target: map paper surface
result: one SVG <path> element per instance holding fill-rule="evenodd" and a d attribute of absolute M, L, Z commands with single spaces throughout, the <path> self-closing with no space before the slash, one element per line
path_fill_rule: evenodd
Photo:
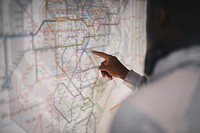
<path fill-rule="evenodd" d="M 91 54 L 92 50 L 102 51 L 115 56 L 127 67 L 141 74 L 143 73 L 144 56 L 146 49 L 146 32 L 145 28 L 146 22 L 146 0 L 0 0 L 0 88 L 0 133 L 7 133 L 11 132 L 20 133 L 26 132 L 31 133 L 94 133 L 101 133 L 108 132 L 110 123 L 115 111 L 115 106 L 133 92 L 125 87 L 120 79 L 116 79 L 110 81 L 101 77 L 98 67 L 103 60 Z"/>

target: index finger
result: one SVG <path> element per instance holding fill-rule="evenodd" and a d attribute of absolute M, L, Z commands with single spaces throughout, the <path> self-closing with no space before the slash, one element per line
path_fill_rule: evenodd
<path fill-rule="evenodd" d="M 92 51 L 92 53 L 107 60 L 109 59 L 111 55 L 109 55 L 105 53 L 97 51 Z"/>

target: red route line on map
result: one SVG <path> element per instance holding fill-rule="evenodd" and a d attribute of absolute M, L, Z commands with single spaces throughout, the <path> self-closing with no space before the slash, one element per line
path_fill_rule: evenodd
<path fill-rule="evenodd" d="M 19 0 L 19 4 L 22 9 L 24 10 L 27 15 L 31 20 L 33 22 L 34 26 L 38 28 L 39 26 L 33 19 L 26 9 L 24 8 L 20 0 Z M 33 31 L 32 30 L 32 32 L 33 32 Z"/>
<path fill-rule="evenodd" d="M 94 25 L 88 25 L 85 21 L 85 20 L 80 18 L 78 19 L 63 18 L 60 18 L 55 20 L 61 20 L 59 19 L 64 20 L 76 21 L 80 21 L 84 22 L 87 27 L 91 27 L 95 28 Z M 19 1 L 20 7 L 24 10 L 27 15 L 31 20 L 34 24 L 35 27 L 39 27 L 39 26 L 33 19 L 28 12 L 22 5 L 21 1 Z M 108 25 L 106 26 L 113 25 L 118 25 L 119 23 L 120 22 L 117 23 L 109 24 L 101 22 L 95 22 L 98 24 L 100 25 L 98 26 L 103 25 Z M 41 9 L 44 2 L 46 5 L 46 7 L 48 7 L 47 5 L 49 1 L 50 2 L 59 2 L 57 1 L 52 1 L 46 0 L 46 4 L 45 2 L 45 0 L 40 7 Z M 57 30 L 57 31 L 54 32 L 67 32 L 69 31 L 61 30 Z M 49 9 L 47 8 L 47 12 L 48 11 L 52 12 L 51 11 L 53 10 L 48 10 Z M 62 0 L 63 1 L 58 1 L 60 2 L 64 1 Z M 33 28 L 32 33 L 34 30 Z M 43 32 L 42 30 L 41 32 Z M 76 33 L 76 30 L 75 31 Z"/>
<path fill-rule="evenodd" d="M 7 114 L 1 119 L 4 119 L 10 116 L 11 117 L 17 116 L 16 115 L 21 113 L 22 112 L 26 112 L 27 110 L 31 110 L 31 109 L 47 102 L 45 101 L 40 103 L 34 104 L 31 106 L 21 109 L 18 110 L 12 113 L 8 114 Z"/>
<path fill-rule="evenodd" d="M 27 69 L 24 74 L 22 78 L 22 80 L 20 80 L 20 85 L 23 84 L 23 79 L 25 79 L 24 76 L 27 75 L 26 73 L 33 69 L 35 66 L 35 68 L 39 66 L 43 66 L 41 65 L 36 65 L 38 66 L 33 65 L 28 68 Z M 31 92 L 32 92 L 33 87 L 34 89 L 34 84 L 38 83 L 37 82 L 36 80 L 30 87 L 30 89 L 27 89 L 30 91 L 26 94 L 24 95 L 26 96 L 22 96 L 23 98 L 23 100 L 26 101 L 26 100 Z M 23 108 L 24 107 L 25 101 L 24 103 L 24 104 L 22 104 L 20 108 Z M 21 96 L 21 90 L 19 87 L 19 92 Z"/>
<path fill-rule="evenodd" d="M 44 110 L 43 113 L 40 114 L 39 116 L 41 116 L 36 119 L 33 120 L 36 121 L 39 120 L 39 122 L 37 123 L 37 125 L 35 126 L 35 128 L 34 128 L 34 133 L 35 132 L 38 125 L 41 120 L 41 119 L 47 107 L 50 107 L 48 106 L 50 101 L 51 102 L 51 99 L 52 99 L 53 95 L 51 97 L 49 97 L 49 99 L 45 100 L 45 102 L 42 103 L 46 103 L 46 106 Z M 52 75 L 48 77 L 42 79 L 40 79 L 43 80 L 43 79 L 48 79 L 52 77 L 58 76 L 57 75 L 53 76 Z M 24 108 L 23 108 L 23 104 L 21 108 L 23 108 L 23 109 L 20 109 L 20 110 L 24 110 Z M 31 67 L 34 67 L 34 66 L 31 66 Z M 26 95 L 28 97 L 28 94 Z M 38 104 L 38 107 L 40 104 Z M 29 69 L 26 70 L 28 71 Z M 39 65 L 42 66 L 42 65 Z M 29 124 L 31 124 L 29 123 Z M 35 66 L 36 67 L 36 66 Z M 31 91 L 30 91 L 31 92 Z M 48 102 L 47 101 L 48 101 Z M 47 102 L 47 103 L 46 102 Z M 56 113 L 56 112 L 55 112 Z M 33 122 L 33 121 L 32 121 Z M 41 124 L 42 124 L 42 123 Z"/>
<path fill-rule="evenodd" d="M 11 99 L 7 101 L 2 102 L 1 104 L 5 104 L 10 103 L 17 100 L 21 99 L 25 100 L 25 98 L 27 98 L 29 94 L 24 95 L 27 97 L 22 96 L 22 95 L 15 98 Z M 63 77 L 64 75 L 65 74 L 61 74 L 57 75 L 53 76 L 55 75 L 49 75 L 49 77 L 43 78 L 39 80 L 42 80 L 49 79 L 50 78 L 59 76 L 60 78 L 60 76 Z M 23 110 L 26 109 L 22 107 L 24 107 L 24 103 L 20 108 L 19 110 Z M 30 85 L 32 86 L 30 91 L 28 92 L 31 93 L 31 89 L 32 90 L 34 86 L 35 85 Z M 9 116 L 5 117 L 4 118 L 4 119 L 8 117 Z M 33 83 L 35 84 L 37 82 Z M 22 82 L 21 80 L 20 83 Z M 20 111 L 15 111 L 18 112 Z M 30 108 L 31 108 L 31 107 L 30 106 Z"/>
<path fill-rule="evenodd" d="M 39 120 L 34 128 L 34 129 L 33 133 L 37 132 L 36 131 L 36 127 L 37 128 L 40 122 L 41 122 L 42 125 L 42 123 L 41 120 L 43 119 L 41 119 L 46 109 L 47 109 L 48 106 L 49 108 L 49 104 L 51 101 L 53 96 L 51 96 L 50 98 L 49 96 L 48 103 L 47 101 L 46 106 L 43 110 L 41 114 L 41 116 Z M 41 125 L 41 127 L 42 127 L 42 126 Z M 42 130 L 41 129 L 41 131 L 42 131 Z"/>
<path fill-rule="evenodd" d="M 83 18 L 77 18 L 78 19 L 66 18 L 64 17 L 62 18 L 60 17 L 60 18 L 51 17 L 54 18 L 55 20 L 70 20 L 70 21 L 81 21 L 84 22 L 87 27 L 92 27 L 95 28 L 94 25 L 90 25 L 86 23 L 86 21 Z M 100 26 L 100 25 L 118 25 L 119 24 L 119 22 L 116 23 L 113 23 L 113 24 L 107 24 L 107 23 L 98 23 L 101 24 L 99 25 Z M 49 1 L 46 2 L 46 7 L 48 7 L 48 3 Z M 52 10 L 48 10 L 48 8 L 47 8 L 47 11 L 49 12 L 49 11 L 52 12 Z M 74 12 L 74 14 L 76 14 L 75 11 L 72 10 L 73 12 L 72 13 Z M 54 10 L 56 12 L 57 10 Z M 98 15 L 98 14 L 95 14 Z M 114 1 L 113 2 L 114 3 Z M 95 18 L 94 19 L 95 20 Z M 102 7 L 103 8 L 103 7 Z M 59 11 L 59 10 L 58 10 Z"/>

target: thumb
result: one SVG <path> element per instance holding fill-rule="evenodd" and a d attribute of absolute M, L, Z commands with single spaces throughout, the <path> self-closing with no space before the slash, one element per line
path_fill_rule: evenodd
<path fill-rule="evenodd" d="M 98 69 L 102 71 L 108 72 L 108 67 L 104 65 L 101 65 L 101 67 L 100 65 Z"/>

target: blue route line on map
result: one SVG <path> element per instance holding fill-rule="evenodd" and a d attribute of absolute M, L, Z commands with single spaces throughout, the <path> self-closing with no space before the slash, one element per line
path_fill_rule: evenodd
<path fill-rule="evenodd" d="M 13 34 L 4 36 L 0 36 L 0 38 L 6 37 L 5 38 L 5 39 L 10 38 L 23 37 L 27 37 L 36 36 L 39 32 L 45 23 L 52 22 L 56 22 L 56 20 L 44 20 L 41 24 L 37 31 L 35 33 L 27 34 Z"/>

